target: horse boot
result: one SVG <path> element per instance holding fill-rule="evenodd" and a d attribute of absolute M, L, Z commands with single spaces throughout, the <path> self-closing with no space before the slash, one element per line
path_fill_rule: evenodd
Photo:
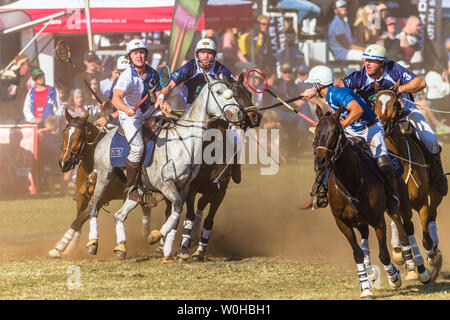
<path fill-rule="evenodd" d="M 138 173 L 140 169 L 140 162 L 132 162 L 127 159 L 126 160 L 126 171 L 127 179 L 125 191 L 129 193 L 128 197 L 130 198 L 128 199 L 135 201 L 139 203 L 143 201 L 143 197 L 142 196 L 139 192 L 138 188 L 136 188 L 132 189 L 135 183 Z M 131 192 L 128 191 L 131 189 Z"/>
<path fill-rule="evenodd" d="M 440 149 L 438 153 L 434 154 L 430 154 L 431 156 L 431 168 L 430 166 L 431 181 L 437 189 L 442 196 L 446 196 L 448 192 L 448 184 L 446 176 L 443 170 L 441 158 L 440 154 L 441 152 L 441 146 Z"/>
<path fill-rule="evenodd" d="M 398 212 L 399 206 L 399 202 L 398 187 L 396 179 L 396 175 L 395 170 L 388 156 L 384 155 L 377 158 L 377 164 L 380 170 L 384 180 L 385 190 L 387 198 L 387 210 L 389 214 L 394 214 Z"/>

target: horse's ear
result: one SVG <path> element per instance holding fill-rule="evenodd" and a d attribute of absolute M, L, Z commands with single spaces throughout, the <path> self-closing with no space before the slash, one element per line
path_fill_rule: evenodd
<path fill-rule="evenodd" d="M 322 116 L 323 116 L 323 114 L 322 110 L 320 106 L 316 104 L 316 114 L 319 120 Z"/>
<path fill-rule="evenodd" d="M 67 121 L 68 122 L 70 123 L 73 119 L 73 118 L 69 112 L 67 108 L 65 108 L 65 117 Z"/>
<path fill-rule="evenodd" d="M 398 93 L 398 89 L 400 85 L 400 79 L 398 79 L 394 86 L 393 86 L 389 89 L 393 91 L 397 94 Z"/>
<path fill-rule="evenodd" d="M 82 118 L 83 122 L 86 122 L 89 116 L 90 110 L 90 106 L 83 115 Z"/>
<path fill-rule="evenodd" d="M 340 106 L 337 111 L 336 110 L 334 117 L 335 115 L 335 118 L 339 119 L 341 114 L 343 110 L 343 108 L 344 107 Z"/>
<path fill-rule="evenodd" d="M 380 85 L 377 81 L 378 80 L 374 80 L 374 86 L 375 92 L 377 92 L 381 90 L 381 86 Z"/>

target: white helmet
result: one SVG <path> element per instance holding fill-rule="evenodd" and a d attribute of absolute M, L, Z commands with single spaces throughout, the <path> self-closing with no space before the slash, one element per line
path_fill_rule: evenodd
<path fill-rule="evenodd" d="M 323 65 L 319 65 L 311 69 L 309 73 L 308 79 L 303 82 L 307 83 L 316 84 L 320 84 L 326 86 L 333 84 L 335 80 L 333 70 L 327 66 Z"/>
<path fill-rule="evenodd" d="M 119 70 L 123 70 L 127 68 L 130 64 L 128 59 L 123 55 L 118 58 L 116 68 Z"/>
<path fill-rule="evenodd" d="M 198 51 L 202 49 L 208 49 L 213 51 L 216 53 L 217 53 L 217 49 L 216 45 L 214 41 L 208 38 L 204 38 L 199 41 L 198 42 L 195 49 L 195 53 L 196 55 Z"/>
<path fill-rule="evenodd" d="M 130 41 L 129 41 L 126 47 L 126 54 L 130 54 L 133 51 L 137 49 L 145 49 L 148 53 L 148 50 L 143 40 L 139 39 L 134 39 Z"/>
<path fill-rule="evenodd" d="M 387 59 L 387 49 L 382 46 L 375 44 L 373 44 L 368 46 L 363 54 L 363 57 L 369 59 L 373 59 L 377 60 L 386 61 Z"/>

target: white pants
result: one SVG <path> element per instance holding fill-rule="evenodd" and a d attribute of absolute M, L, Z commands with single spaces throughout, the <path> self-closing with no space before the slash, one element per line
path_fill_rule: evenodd
<path fill-rule="evenodd" d="M 119 112 L 119 120 L 122 127 L 124 131 L 126 139 L 130 146 L 130 152 L 127 158 L 130 162 L 140 162 L 142 155 L 144 151 L 144 143 L 142 133 L 142 127 L 146 119 L 151 116 L 161 115 L 161 110 L 156 110 L 152 108 L 148 108 L 146 112 L 138 114 L 133 117 L 129 117 L 124 113 Z"/>
<path fill-rule="evenodd" d="M 424 116 L 419 109 L 415 108 L 409 109 L 410 113 L 405 117 L 411 124 L 415 128 L 415 133 L 418 139 L 423 142 L 426 147 L 431 154 L 437 154 L 440 150 L 438 140 L 436 135 L 431 127 L 426 120 Z"/>
<path fill-rule="evenodd" d="M 355 131 L 349 126 L 344 129 L 347 137 L 357 137 L 365 140 L 369 145 L 369 149 L 373 159 L 376 159 L 383 155 L 388 155 L 387 147 L 385 142 L 384 131 L 382 123 L 378 119 L 378 122 L 369 127 L 359 131 Z"/>

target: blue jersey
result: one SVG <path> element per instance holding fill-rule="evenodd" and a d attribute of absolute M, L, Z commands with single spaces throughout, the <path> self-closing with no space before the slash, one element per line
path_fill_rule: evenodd
<path fill-rule="evenodd" d="M 344 107 L 340 117 L 343 121 L 346 119 L 349 113 L 347 109 L 347 105 L 354 100 L 356 100 L 362 108 L 364 112 L 361 117 L 349 126 L 355 131 L 359 131 L 363 129 L 371 122 L 377 119 L 377 117 L 374 112 L 364 101 L 364 100 L 351 90 L 347 88 L 329 86 L 326 96 L 326 101 L 335 113 L 339 107 Z"/>
<path fill-rule="evenodd" d="M 371 105 L 375 101 L 376 95 L 374 87 L 374 79 L 366 74 L 365 66 L 359 71 L 355 71 L 343 79 L 344 86 L 353 90 L 357 90 L 357 93 L 365 100 L 368 105 Z M 416 75 L 392 60 L 387 60 L 384 73 L 377 81 L 382 87 L 391 87 L 400 79 L 400 85 L 403 85 L 409 82 L 416 77 Z M 405 110 L 408 110 L 412 108 L 416 108 L 415 104 L 401 100 L 403 102 Z M 409 93 L 404 93 L 400 96 L 414 102 L 414 96 Z"/>
<path fill-rule="evenodd" d="M 203 86 L 208 82 L 205 79 L 201 68 L 197 64 L 195 59 L 192 59 L 184 65 L 177 70 L 173 72 L 171 76 L 173 81 L 178 85 L 182 82 L 184 84 L 181 92 L 182 100 L 190 105 L 198 95 Z M 214 79 L 217 79 L 222 72 L 223 76 L 231 82 L 235 82 L 236 80 L 232 73 L 225 66 L 218 62 L 215 62 L 207 73 Z"/>

